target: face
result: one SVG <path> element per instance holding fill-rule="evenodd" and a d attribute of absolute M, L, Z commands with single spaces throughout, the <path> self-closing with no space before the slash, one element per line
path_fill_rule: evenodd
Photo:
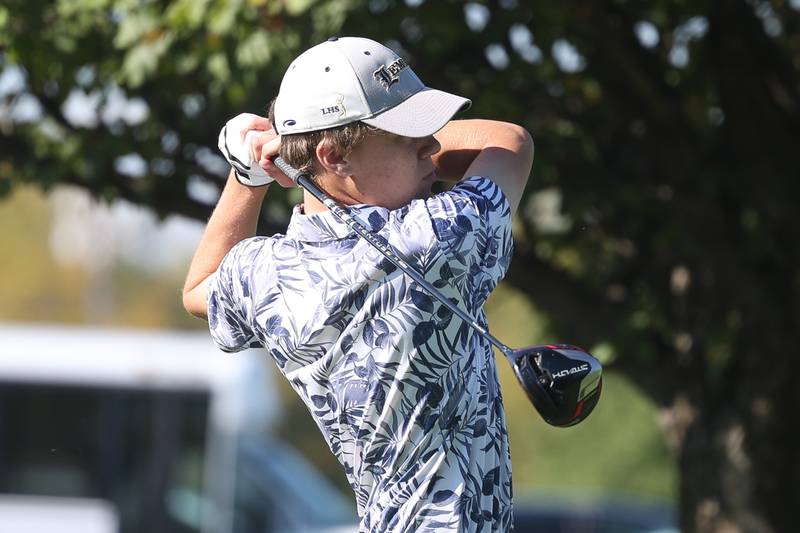
<path fill-rule="evenodd" d="M 441 147 L 438 141 L 432 136 L 421 138 L 402 137 L 390 134 L 378 134 L 367 137 L 346 157 L 349 177 L 344 184 L 349 190 L 344 191 L 352 202 L 383 206 L 393 210 L 405 205 L 415 198 L 427 198 L 431 193 L 431 187 L 437 178 L 432 157 Z"/>

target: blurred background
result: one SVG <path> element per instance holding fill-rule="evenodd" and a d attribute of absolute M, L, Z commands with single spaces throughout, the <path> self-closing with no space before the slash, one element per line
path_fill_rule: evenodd
<path fill-rule="evenodd" d="M 241 112 L 263 113 L 293 56 L 332 35 L 362 35 L 399 50 L 426 83 L 473 99 L 467 114 L 524 124 L 537 142 L 533 175 L 515 223 L 516 252 L 509 274 L 487 304 L 492 332 L 511 346 L 559 341 L 587 347 L 607 365 L 602 401 L 590 418 L 576 428 L 553 429 L 537 418 L 506 365 L 499 365 L 509 423 L 518 531 L 791 531 L 800 497 L 800 448 L 795 432 L 800 395 L 792 372 L 799 370 L 800 296 L 797 145 L 800 140 L 800 0 L 612 1 L 298 0 L 1 0 L 0 5 L 0 412 L 0 523 L 10 530 L 36 518 L 39 531 L 354 531 L 353 504 L 345 478 L 306 410 L 259 352 L 227 356 L 211 347 L 204 323 L 187 316 L 180 302 L 183 275 L 229 170 L 215 149 L 218 130 L 228 118 Z M 299 191 L 273 189 L 265 202 L 259 233 L 283 232 Z"/>

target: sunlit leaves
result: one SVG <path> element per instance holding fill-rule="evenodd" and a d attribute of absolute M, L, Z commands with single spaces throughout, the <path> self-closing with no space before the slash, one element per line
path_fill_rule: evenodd
<path fill-rule="evenodd" d="M 270 45 L 267 32 L 259 30 L 253 33 L 248 37 L 237 47 L 236 54 L 237 60 L 239 65 L 246 68 L 254 68 L 263 66 L 268 62 L 271 56 Z"/>
<path fill-rule="evenodd" d="M 177 31 L 189 31 L 198 29 L 205 21 L 206 14 L 211 0 L 176 0 L 169 5 L 165 14 L 165 17 L 170 26 Z"/>
<path fill-rule="evenodd" d="M 161 59 L 169 49 L 172 42 L 172 37 L 167 34 L 159 34 L 156 32 L 150 35 L 152 40 L 148 40 L 130 49 L 126 55 L 121 68 L 121 80 L 132 87 L 137 87 L 146 79 L 155 73 Z"/>
<path fill-rule="evenodd" d="M 132 13 L 128 13 L 124 15 L 120 24 L 113 42 L 115 47 L 122 49 L 130 47 L 141 40 L 151 41 L 156 39 L 164 32 L 160 28 L 160 16 L 153 10 L 146 9 Z"/>
<path fill-rule="evenodd" d="M 303 13 L 313 6 L 313 4 L 318 3 L 317 0 L 284 0 L 284 4 L 286 8 L 287 12 L 290 16 L 295 16 Z"/>
<path fill-rule="evenodd" d="M 237 15 L 239 15 L 244 3 L 242 0 L 232 0 L 230 1 L 220 1 L 214 2 L 208 13 L 208 22 L 207 26 L 210 31 L 215 34 L 222 35 L 230 33 L 237 21 Z"/>
<path fill-rule="evenodd" d="M 225 82 L 230 78 L 230 69 L 226 54 L 220 52 L 212 55 L 208 58 L 207 67 L 209 71 L 218 81 Z"/>
<path fill-rule="evenodd" d="M 9 13 L 6 7 L 0 6 L 0 30 L 6 30 L 9 19 Z"/>

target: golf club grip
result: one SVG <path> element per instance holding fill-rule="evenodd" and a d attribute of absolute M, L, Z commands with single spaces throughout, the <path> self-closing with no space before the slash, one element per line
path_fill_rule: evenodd
<path fill-rule="evenodd" d="M 326 206 L 333 214 L 337 218 L 376 249 L 393 264 L 416 282 L 466 323 L 481 334 L 510 359 L 513 351 L 507 346 L 494 337 L 487 329 L 478 324 L 476 320 L 452 302 L 405 261 L 394 253 L 387 241 L 373 233 L 365 224 L 351 215 L 349 209 L 333 200 L 309 178 L 308 174 L 295 169 L 280 157 L 276 157 L 273 162 L 289 177 Z"/>
<path fill-rule="evenodd" d="M 273 163 L 288 177 L 294 182 L 299 184 L 298 179 L 302 176 L 307 176 L 307 174 L 300 171 L 291 166 L 280 157 L 276 155 L 276 157 L 272 159 Z"/>

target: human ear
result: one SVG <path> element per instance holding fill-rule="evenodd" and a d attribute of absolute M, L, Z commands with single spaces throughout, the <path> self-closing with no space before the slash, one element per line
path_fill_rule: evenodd
<path fill-rule="evenodd" d="M 316 146 L 316 156 L 322 169 L 326 173 L 335 174 L 341 177 L 348 177 L 351 173 L 350 164 L 347 157 L 339 152 L 330 142 L 322 141 Z"/>

